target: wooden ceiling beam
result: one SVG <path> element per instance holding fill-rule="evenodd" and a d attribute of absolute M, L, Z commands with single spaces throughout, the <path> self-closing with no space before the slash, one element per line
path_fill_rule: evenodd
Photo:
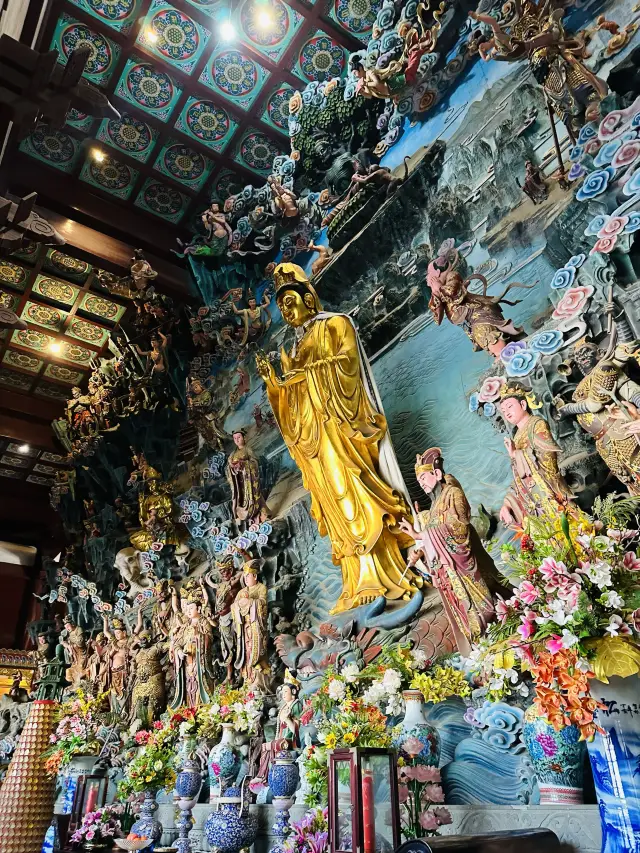
<path fill-rule="evenodd" d="M 5 389 L 2 389 L 2 401 L 0 405 L 0 410 L 7 410 L 20 415 L 23 415 L 48 423 L 60 415 L 63 404 L 60 402 L 42 399 L 29 396 Z M 7 433 L 3 433 L 0 428 L 0 435 L 8 435 Z"/>
<path fill-rule="evenodd" d="M 34 420 L 33 417 L 20 417 L 0 410 L 0 434 L 17 442 L 30 444 L 55 453 L 61 453 L 54 441 L 53 434 L 50 423 L 46 423 Z M 62 416 L 64 409 L 61 401 L 56 417 Z M 50 401 L 43 400 L 43 404 Z M 36 399 L 30 397 L 24 399 Z"/>

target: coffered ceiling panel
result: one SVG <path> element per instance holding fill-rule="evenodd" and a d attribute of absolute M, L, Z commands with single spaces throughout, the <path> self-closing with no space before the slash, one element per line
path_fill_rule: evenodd
<path fill-rule="evenodd" d="M 126 207 L 145 219 L 156 217 L 185 228 L 214 198 L 224 198 L 230 189 L 261 182 L 271 169 L 274 156 L 289 151 L 288 106 L 292 94 L 310 81 L 323 81 L 346 72 L 348 50 L 360 49 L 382 0 L 126 0 L 53 0 L 52 15 L 43 33 L 40 49 L 57 48 L 63 64 L 76 46 L 89 45 L 92 51 L 84 76 L 103 89 L 122 116 L 117 120 L 99 120 L 71 109 L 64 130 L 53 130 L 42 123 L 18 148 L 33 161 L 72 177 L 79 192 L 92 193 Z M 45 266 L 41 272 L 80 284 L 77 280 Z M 0 273 L 1 282 L 17 290 L 20 281 L 10 282 Z"/>

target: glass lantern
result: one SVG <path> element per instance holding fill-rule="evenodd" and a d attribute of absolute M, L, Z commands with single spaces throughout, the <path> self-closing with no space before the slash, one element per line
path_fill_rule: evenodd
<path fill-rule="evenodd" d="M 329 751 L 329 806 L 328 812 L 330 853 L 392 853 L 400 845 L 400 816 L 397 780 L 397 755 L 394 749 L 360 747 L 336 749 Z"/>

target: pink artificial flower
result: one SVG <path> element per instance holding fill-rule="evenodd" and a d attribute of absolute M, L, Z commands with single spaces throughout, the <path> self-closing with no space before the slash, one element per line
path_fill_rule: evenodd
<path fill-rule="evenodd" d="M 545 557 L 539 568 L 540 573 L 546 578 L 550 578 L 557 574 L 559 575 L 563 575 L 567 573 L 567 568 L 563 561 L 558 562 L 551 557 Z"/>
<path fill-rule="evenodd" d="M 267 787 L 264 782 L 261 778 L 257 777 L 249 781 L 249 788 L 253 794 L 257 794 L 265 788 Z"/>
<path fill-rule="evenodd" d="M 399 802 L 402 804 L 407 802 L 409 798 L 409 792 L 407 784 L 401 784 L 398 786 L 398 790 Z"/>
<path fill-rule="evenodd" d="M 640 634 L 640 607 L 631 613 L 628 619 L 632 626 L 635 631 Z"/>
<path fill-rule="evenodd" d="M 594 255 L 598 253 L 608 254 L 611 253 L 616 246 L 617 242 L 617 233 L 610 237 L 603 237 L 597 240 L 593 247 L 590 251 L 590 255 Z"/>
<path fill-rule="evenodd" d="M 414 768 L 415 772 L 414 777 L 418 782 L 425 783 L 439 783 L 441 779 L 440 771 L 436 768 L 430 766 L 420 765 Z"/>
<path fill-rule="evenodd" d="M 563 649 L 563 642 L 562 638 L 558 635 L 554 633 L 547 641 L 545 645 L 547 649 L 550 653 L 554 654 Z"/>
<path fill-rule="evenodd" d="M 523 640 L 529 639 L 534 632 L 533 624 L 530 621 L 526 620 L 516 629 L 521 636 Z"/>
<path fill-rule="evenodd" d="M 412 757 L 420 754 L 424 748 L 424 745 L 420 739 L 416 737 L 410 737 L 401 743 L 401 748 L 403 752 Z"/>
<path fill-rule="evenodd" d="M 436 832 L 440 825 L 436 816 L 430 809 L 421 813 L 419 817 L 419 822 L 424 831 Z"/>
<path fill-rule="evenodd" d="M 533 653 L 531 649 L 528 645 L 515 645 L 515 650 L 518 655 L 520 659 L 524 661 L 530 665 L 534 665 L 534 658 Z"/>
<path fill-rule="evenodd" d="M 509 607 L 507 603 L 498 595 L 496 600 L 495 609 L 496 615 L 502 624 L 504 624 L 509 614 Z"/>
<path fill-rule="evenodd" d="M 432 813 L 434 814 L 437 819 L 440 826 L 444 825 L 448 825 L 452 823 L 452 817 L 448 809 L 441 807 L 436 806 L 432 809 Z"/>
<path fill-rule="evenodd" d="M 625 553 L 623 560 L 623 564 L 627 571 L 640 571 L 640 560 L 634 551 L 629 551 Z"/>
<path fill-rule="evenodd" d="M 221 716 L 225 716 L 229 714 L 231 710 L 229 706 L 225 705 L 224 705 L 220 708 L 220 712 Z"/>
<path fill-rule="evenodd" d="M 219 764 L 215 762 L 211 764 L 211 768 L 215 776 L 219 776 L 221 772 L 221 769 Z"/>
<path fill-rule="evenodd" d="M 95 836 L 95 831 L 93 828 L 89 828 L 86 832 L 85 834 L 86 840 L 91 841 Z"/>
<path fill-rule="evenodd" d="M 518 597 L 526 604 L 530 605 L 539 597 L 539 593 L 536 587 L 529 581 L 524 580 L 519 586 L 517 592 Z"/>
<path fill-rule="evenodd" d="M 444 803 L 444 792 L 440 785 L 428 783 L 423 790 L 422 795 L 423 798 L 433 803 Z"/>

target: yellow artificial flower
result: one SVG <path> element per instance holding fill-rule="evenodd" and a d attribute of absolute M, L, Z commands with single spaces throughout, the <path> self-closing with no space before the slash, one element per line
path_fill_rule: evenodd
<path fill-rule="evenodd" d="M 346 744 L 352 744 L 354 743 L 356 738 L 353 732 L 349 732 L 344 736 L 344 740 Z"/>
<path fill-rule="evenodd" d="M 325 742 L 325 746 L 329 749 L 333 749 L 336 745 L 337 739 L 335 733 L 329 733 L 326 737 Z"/>

